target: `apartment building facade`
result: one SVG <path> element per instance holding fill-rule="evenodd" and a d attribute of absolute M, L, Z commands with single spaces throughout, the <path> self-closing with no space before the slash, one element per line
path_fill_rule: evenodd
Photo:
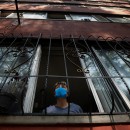
<path fill-rule="evenodd" d="M 89 130 L 93 129 L 98 130 L 98 129 L 119 130 L 130 129 L 129 123 L 130 123 L 129 115 L 130 105 L 130 77 L 129 73 L 130 69 L 130 56 L 129 52 L 130 30 L 130 6 L 129 1 L 106 1 L 104 0 L 98 1 L 58 0 L 54 1 L 50 0 L 40 0 L 36 1 L 32 0 L 14 0 L 16 1 L 4 0 L 0 2 L 0 63 L 1 67 L 0 72 L 1 87 L 0 92 L 0 125 L 1 123 L 0 129 L 4 130 L 7 129 L 39 129 L 82 129 Z M 50 115 L 42 113 L 42 109 L 46 109 L 47 106 L 55 104 L 54 91 L 54 84 L 58 81 L 66 81 L 69 87 L 69 92 L 68 101 L 78 104 L 82 107 L 84 113 L 73 115 L 69 114 L 69 108 L 67 115 Z"/>

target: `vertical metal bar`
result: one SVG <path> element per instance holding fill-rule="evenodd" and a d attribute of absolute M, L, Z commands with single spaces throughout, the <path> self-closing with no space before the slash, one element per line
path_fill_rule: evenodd
<path fill-rule="evenodd" d="M 49 68 L 50 58 L 51 45 L 52 43 L 51 35 L 50 34 L 50 39 L 49 46 L 48 55 L 47 64 L 46 71 L 46 75 L 48 75 Z M 46 106 L 47 95 L 46 92 L 47 84 L 47 80 L 48 80 L 46 76 L 45 83 L 44 91 L 45 95 L 45 106 Z M 45 116 L 47 113 L 47 108 L 45 107 Z"/>
<path fill-rule="evenodd" d="M 112 107 L 110 113 L 112 115 L 114 110 L 115 104 L 114 100 L 114 96 L 112 92 L 111 94 L 112 103 Z"/>
<path fill-rule="evenodd" d="M 88 79 L 90 78 L 86 79 L 86 83 L 87 81 L 90 86 L 90 88 L 92 92 L 94 98 L 98 108 L 99 112 L 104 112 L 104 110 L 98 95 L 97 92 L 97 90 L 96 90 L 94 85 L 92 79 Z M 88 69 L 87 64 L 87 62 L 84 56 L 84 59 L 80 58 L 80 62 L 83 69 L 84 71 L 86 67 L 87 70 Z M 87 77 L 92 76 L 88 73 L 84 73 L 84 76 Z M 100 85 L 99 81 L 97 79 L 98 84 Z M 87 53 L 87 52 L 86 51 L 86 53 Z M 102 92 L 102 94 L 103 94 L 103 93 Z"/>
<path fill-rule="evenodd" d="M 24 107 L 25 113 L 31 113 L 33 112 L 33 108 L 35 95 L 37 83 L 38 78 L 37 76 L 39 72 L 39 68 L 41 56 L 41 47 L 40 44 L 37 48 L 36 53 L 35 51 L 35 55 L 33 58 L 32 56 L 33 62 L 31 66 L 31 70 L 30 75 L 35 75 L 34 77 L 30 77 L 28 80 L 28 85 L 26 95 L 24 102 Z M 24 86 L 23 87 L 24 89 Z"/>
<path fill-rule="evenodd" d="M 0 62 L 4 56 L 7 55 L 7 54 L 9 50 L 15 42 L 17 40 L 17 36 L 9 46 L 8 48 L 0 58 Z"/>
<path fill-rule="evenodd" d="M 17 0 L 15 0 L 16 11 L 17 13 L 18 25 L 22 24 L 20 22 L 20 18 L 19 13 L 18 4 Z"/>
<path fill-rule="evenodd" d="M 108 44 L 119 56 L 127 65 L 130 69 L 130 66 L 119 53 L 120 52 L 117 52 L 115 48 L 107 41 L 106 41 Z"/>
<path fill-rule="evenodd" d="M 0 42 L 0 44 L 4 41 L 7 37 L 4 37 Z"/>
<path fill-rule="evenodd" d="M 67 65 L 65 53 L 64 44 L 63 38 L 61 33 L 61 37 L 60 35 L 61 39 L 63 52 L 64 62 L 65 68 L 65 72 L 66 76 L 68 76 Z M 70 97 L 70 91 L 68 78 L 65 80 L 67 80 L 68 90 L 68 116 L 70 113 L 70 101 L 69 103 L 70 99 L 69 101 Z"/>
<path fill-rule="evenodd" d="M 42 35 L 40 32 L 40 34 L 37 41 L 35 48 L 31 57 L 32 57 L 28 67 L 29 68 L 28 73 L 25 77 L 25 85 L 27 82 L 30 74 L 31 68 L 32 62 L 33 64 L 34 57 L 36 53 L 39 42 Z M 29 96 L 26 94 L 25 101 L 24 100 L 23 110 L 27 109 L 27 107 L 26 109 L 24 105 L 27 103 L 25 102 L 27 97 Z M 25 111 L 27 112 L 29 111 L 27 110 Z M 24 43 L 27 43 L 27 39 L 26 42 Z M 23 111 L 23 112 L 24 112 L 24 111 Z"/>
<path fill-rule="evenodd" d="M 115 40 L 117 44 L 115 45 L 119 44 L 119 45 L 126 53 L 127 51 L 119 42 Z M 116 48 L 116 50 L 117 50 L 117 49 Z"/>
<path fill-rule="evenodd" d="M 123 101 L 125 101 L 125 104 L 127 104 L 128 107 L 130 107 L 129 105 L 129 102 L 127 98 L 123 98 L 123 97 L 125 97 L 125 96 L 123 96 L 123 92 L 122 91 L 121 92 L 117 85 L 114 83 L 113 79 L 110 78 L 110 80 L 107 81 L 110 82 L 110 84 L 112 84 L 112 89 L 114 85 L 114 88 L 116 88 L 116 90 L 118 90 L 119 93 L 120 93 L 121 97 L 118 99 L 119 102 L 121 100 L 120 104 L 122 104 Z M 96 38 L 95 41 L 100 49 L 101 49 L 101 51 L 102 51 L 103 55 L 105 55 L 106 58 L 115 69 L 120 77 L 120 73 L 118 73 L 118 71 L 111 62 L 105 53 L 104 52 L 98 41 Z M 104 68 L 106 73 L 107 73 L 108 76 L 109 76 L 109 73 L 103 63 L 102 63 L 102 61 L 99 56 L 96 54 L 95 50 L 93 49 L 94 52 L 97 56 L 102 65 L 103 65 L 103 67 Z M 111 91 L 111 95 L 113 91 Z M 112 105 L 116 105 L 112 103 Z M 122 106 L 123 109 L 124 105 Z M 114 106 L 111 107 L 114 108 Z M 123 98 L 123 100 L 121 98 Z M 126 84 L 125 84 L 126 85 Z M 127 87 L 127 86 L 126 86 Z M 116 94 L 116 93 L 115 94 Z M 112 99 L 113 100 L 113 99 Z M 125 109 L 125 108 L 124 109 Z"/>
<path fill-rule="evenodd" d="M 88 44 L 85 39 L 84 36 L 81 36 L 83 39 L 85 43 L 88 48 L 89 51 L 91 52 L 91 56 L 93 57 L 91 59 L 93 62 L 96 68 L 98 67 L 99 70 L 101 74 L 101 75 L 105 75 L 106 76 L 107 75 L 102 72 L 102 69 L 99 64 L 96 58 L 94 55 Z M 105 88 L 105 90 L 107 90 L 106 92 L 107 92 L 108 96 L 111 94 L 111 93 L 108 82 L 106 81 L 106 79 L 103 78 L 104 80 L 103 80 L 108 87 L 108 88 Z M 108 106 L 109 106 L 109 103 Z M 95 64 L 96 63 L 96 65 Z M 97 67 L 96 66 L 97 65 Z M 107 89 L 108 89 L 108 90 Z M 107 91 L 108 91 L 108 92 Z"/>
<path fill-rule="evenodd" d="M 103 50 L 103 49 L 100 45 L 96 39 L 96 42 L 101 50 L 103 54 L 109 62 L 113 67 L 119 76 L 122 77 L 120 73 L 118 71 L 116 67 L 111 61 L 110 59 Z M 128 85 L 125 81 L 124 78 L 121 78 L 125 85 L 130 95 L 130 90 Z M 117 42 L 116 42 L 117 44 L 119 43 Z"/>
<path fill-rule="evenodd" d="M 2 85 L 1 84 L 0 93 L 5 84 L 7 79 L 8 79 L 8 75 L 9 76 L 11 72 L 13 67 L 14 67 L 17 62 L 19 57 L 22 52 L 21 51 L 18 53 L 18 57 L 17 58 L 12 65 L 10 70 L 9 71 L 9 72 L 5 78 L 5 79 Z M 27 42 L 29 38 L 30 37 L 28 37 L 23 46 L 23 49 L 27 43 Z M 8 53 L 8 52 L 7 51 L 7 53 Z"/>
<path fill-rule="evenodd" d="M 33 58 L 37 49 L 40 39 L 42 36 L 41 32 L 40 34 L 37 41 L 34 51 L 32 57 L 31 61 L 29 65 L 29 69 L 28 73 L 29 71 L 28 75 L 28 77 L 31 69 L 31 67 L 33 60 Z"/>
<path fill-rule="evenodd" d="M 90 89 L 89 91 L 90 96 L 89 94 L 90 100 L 89 98 L 90 106 L 89 105 L 90 110 L 89 113 L 90 117 L 91 117 L 92 107 L 91 102 L 91 98 Z M 77 47 L 74 39 L 72 35 L 72 37 L 73 43 L 77 54 L 80 59 Z M 89 87 L 90 88 L 89 83 L 88 85 L 88 81 L 87 84 Z M 91 120 L 90 118 L 90 123 L 91 121 Z"/>

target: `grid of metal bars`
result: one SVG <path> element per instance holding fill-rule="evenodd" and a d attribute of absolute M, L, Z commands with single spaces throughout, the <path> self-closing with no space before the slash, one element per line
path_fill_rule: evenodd
<path fill-rule="evenodd" d="M 11 38 L 3 37 L 1 41 L 0 40 L 1 52 L 0 60 L 1 64 L 1 67 L 3 67 L 3 69 L 1 69 L 1 81 L 0 85 L 1 107 L 1 112 L 5 110 L 3 109 L 7 109 L 8 105 L 11 105 L 10 102 L 16 102 L 16 100 L 20 103 L 22 112 L 23 110 L 23 95 L 26 88 L 26 84 L 28 83 L 28 77 L 30 75 L 31 68 L 33 60 L 33 58 L 35 54 L 41 35 L 39 37 L 35 45 L 31 44 L 30 40 L 32 36 L 31 34 L 25 39 L 20 39 L 20 41 L 18 37 Z M 4 104 L 4 102 L 7 102 L 7 104 Z M 19 77 L 20 75 L 23 76 L 23 77 Z M 9 45 L 4 45 L 7 43 Z M 23 69 L 22 67 L 25 65 L 25 66 Z M 27 77 L 24 77 L 26 75 Z M 10 59 L 12 58 L 13 60 Z M 4 66 L 9 66 L 7 67 Z M 21 85 L 20 83 L 21 81 Z M 13 96 L 13 100 L 12 98 Z"/>
<path fill-rule="evenodd" d="M 12 75 L 11 73 L 13 67 L 13 71 L 16 68 L 15 63 L 18 61 L 13 62 L 13 64 L 10 72 L 6 74 L 0 74 L 0 77 L 5 78 L 6 78 L 1 86 L 1 91 L 4 86 L 8 78 L 25 78 L 25 84 L 23 84 L 24 87 L 26 83 L 27 85 L 28 78 L 34 77 L 45 78 L 44 90 L 46 95 L 46 88 L 48 87 L 48 78 L 66 78 L 67 83 L 69 86 L 69 80 L 74 79 L 95 79 L 93 78 L 100 79 L 105 79 L 108 83 L 110 85 L 114 84 L 109 80 L 116 78 L 121 78 L 122 80 L 125 84 L 127 88 L 128 93 L 130 90 L 127 84 L 125 83 L 124 78 L 130 78 L 130 75 L 124 76 L 121 75 L 117 69 L 115 70 L 118 72 L 118 76 L 110 76 L 105 73 L 107 72 L 104 72 L 103 76 L 70 76 L 68 75 L 67 56 L 66 58 L 65 42 L 66 40 L 71 43 L 73 44 L 73 48 L 75 51 L 75 53 L 78 57 L 79 60 L 81 57 L 81 55 L 79 54 L 89 52 L 93 61 L 97 64 L 100 69 L 102 69 L 102 68 L 99 62 L 99 58 L 97 57 L 96 56 L 93 47 L 94 46 L 100 50 L 105 56 L 104 50 L 106 49 L 114 51 L 130 68 L 128 59 L 125 59 L 122 54 L 121 56 L 120 50 L 123 50 L 123 53 L 128 55 L 129 57 L 129 44 L 130 44 L 126 39 L 116 38 L 115 39 L 111 38 L 104 39 L 101 37 L 95 38 L 92 36 L 87 37 L 89 38 L 85 38 L 82 36 L 78 37 L 80 38 L 75 38 L 72 36 L 68 39 L 64 39 L 62 35 L 59 36 L 60 45 L 62 45 L 61 49 L 63 53 L 64 64 L 65 70 L 65 75 L 51 75 L 48 73 L 49 69 L 50 60 L 51 54 L 50 56 L 52 46 L 53 44 L 52 43 L 53 39 L 51 35 L 50 36 L 48 43 L 49 44 L 47 60 L 46 73 L 45 75 L 30 75 L 30 72 L 31 66 L 33 62 L 33 58 L 35 54 L 37 48 L 40 43 L 40 40 L 44 40 L 43 41 L 45 40 L 41 38 L 42 34 L 40 34 L 36 41 L 37 42 L 33 43 L 33 53 L 31 57 L 29 59 L 30 62 L 29 63 L 28 71 L 26 75 L 18 75 L 16 74 Z M 2 54 L 0 58 L 0 62 L 3 58 L 6 58 L 6 56 L 9 52 L 12 47 L 18 45 L 14 45 L 18 42 L 15 42 L 19 39 L 18 37 L 14 38 L 14 39 L 8 46 L 8 41 L 6 46 L 7 48 Z M 119 112 L 115 113 L 114 111 L 115 105 L 115 96 L 114 96 L 112 91 L 110 91 L 110 95 L 112 103 L 111 109 L 110 113 L 106 113 L 109 114 L 114 114 L 121 113 Z M 31 35 L 30 35 L 26 38 L 25 42 L 22 43 L 21 48 L 23 48 L 22 50 L 18 52 L 18 56 L 19 56 L 28 44 L 30 38 L 31 39 L 33 40 L 33 36 Z M 10 38 L 4 37 L 1 40 L 0 45 L 2 46 L 6 44 L 6 42 L 4 42 Z M 79 48 L 79 46 L 78 42 L 81 42 L 81 46 L 85 46 L 85 50 L 81 52 Z M 91 115 L 92 113 L 91 109 L 92 105 L 90 101 L 90 110 L 89 114 Z M 69 105 L 68 114 L 66 115 L 70 115 L 70 107 Z M 48 115 L 46 109 L 45 110 L 45 115 Z M 107 58 L 107 59 L 111 64 L 111 60 Z M 90 86 L 87 82 L 87 84 L 91 89 L 91 84 Z M 127 111 L 125 113 L 129 113 L 129 112 L 128 108 Z M 81 115 L 87 114 L 85 113 L 83 114 L 78 114 Z M 71 94 L 71 90 L 69 87 L 70 92 Z M 46 96 L 45 97 L 45 102 L 46 100 Z M 115 66 L 112 67 L 116 68 Z M 124 112 L 121 112 L 122 113 L 124 114 Z M 11 37 L 10 37 L 11 39 L 13 38 Z M 20 38 L 20 39 L 24 39 L 22 38 Z M 20 65 L 17 66 L 20 67 Z"/>

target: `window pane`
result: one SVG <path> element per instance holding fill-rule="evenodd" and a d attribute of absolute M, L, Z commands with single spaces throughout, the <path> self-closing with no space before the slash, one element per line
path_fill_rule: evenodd
<path fill-rule="evenodd" d="M 114 22 L 126 23 L 130 23 L 130 20 L 124 18 L 118 17 L 106 17 L 109 19 Z"/>
<path fill-rule="evenodd" d="M 111 88 L 110 85 L 106 79 L 102 78 L 92 78 L 92 81 L 95 87 L 97 93 L 101 102 L 105 112 L 110 112 L 112 107 L 112 103 L 111 92 L 113 91 L 115 93 Z M 92 59 L 89 55 L 85 55 L 85 57 L 84 62 L 86 63 L 86 67 L 88 68 L 90 76 L 94 77 L 98 76 L 96 77 L 100 76 L 99 77 L 103 76 L 99 69 L 99 67 L 97 63 L 95 63 L 94 59 Z M 117 98 L 114 110 L 115 112 L 126 111 L 123 105 L 122 105 L 118 99 Z"/>
<path fill-rule="evenodd" d="M 93 17 L 99 21 L 104 22 L 110 22 L 110 21 L 103 17 L 104 16 L 98 15 L 93 15 Z"/>
<path fill-rule="evenodd" d="M 19 13 L 19 14 L 21 18 L 30 19 L 46 19 L 47 15 L 46 13 L 28 13 L 22 12 L 24 13 Z M 5 18 L 17 18 L 17 13 L 12 13 Z"/>
<path fill-rule="evenodd" d="M 23 13 L 23 17 L 22 15 L 23 18 L 32 19 L 46 19 L 47 15 L 46 13 Z"/>
<path fill-rule="evenodd" d="M 67 21 L 68 20 L 72 20 L 71 16 L 69 15 L 65 15 Z"/>
<path fill-rule="evenodd" d="M 98 21 L 90 15 L 77 15 L 71 14 L 71 16 L 73 20 L 77 20 L 82 21 L 80 20 L 87 21 Z"/>
<path fill-rule="evenodd" d="M 98 45 L 100 48 L 100 49 L 95 45 L 96 46 L 91 46 L 92 52 L 89 52 L 89 51 L 85 54 L 83 54 L 82 59 L 84 62 L 87 70 L 88 76 L 93 77 L 91 78 L 90 78 L 93 84 L 90 84 L 91 87 L 95 87 L 97 93 L 103 107 L 106 112 L 110 112 L 112 107 L 112 95 L 114 95 L 114 101 L 115 103 L 114 112 L 123 112 L 128 110 L 130 106 L 130 97 L 129 93 L 130 85 L 130 79 L 128 78 L 122 78 L 122 76 L 129 76 L 130 71 L 130 67 L 128 63 L 127 65 L 125 60 L 130 61 L 129 57 L 128 56 L 122 49 L 118 50 L 118 53 L 115 51 L 111 49 L 108 50 L 106 46 L 102 46 L 105 44 L 100 44 L 100 42 L 99 41 Z M 124 61 L 119 54 L 120 53 L 121 54 L 124 59 Z M 129 51 L 127 50 L 128 53 L 129 55 Z M 94 90 L 93 93 L 94 95 Z"/>
<path fill-rule="evenodd" d="M 50 19 L 66 19 L 64 14 L 58 13 L 48 13 L 47 18 Z"/>

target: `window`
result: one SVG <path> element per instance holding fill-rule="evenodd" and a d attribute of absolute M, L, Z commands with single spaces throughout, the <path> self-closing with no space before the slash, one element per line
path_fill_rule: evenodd
<path fill-rule="evenodd" d="M 24 13 L 19 13 L 20 18 L 31 19 L 46 19 L 47 15 L 47 13 L 36 13 L 22 12 Z M 5 18 L 17 18 L 17 13 L 12 13 L 10 14 Z"/>
<path fill-rule="evenodd" d="M 107 75 L 111 77 L 117 76 L 119 78 L 107 79 L 103 79 L 99 78 L 90 80 L 92 84 L 95 88 L 98 96 L 100 100 L 104 111 L 106 112 L 110 112 L 111 110 L 112 103 L 111 94 L 113 94 L 115 99 L 115 105 L 114 112 L 115 112 L 127 111 L 129 109 L 130 105 L 129 106 L 130 101 L 129 88 L 129 82 L 130 80 L 127 78 L 120 78 L 120 76 L 128 76 L 128 73 L 124 73 L 127 72 L 124 70 L 121 71 L 121 67 L 122 68 L 125 66 L 129 67 L 124 63 L 124 62 L 116 52 L 112 50 L 104 50 L 106 49 L 100 50 L 92 48 L 93 51 L 95 56 L 98 58 L 98 61 L 94 60 L 91 56 L 87 54 L 83 55 L 84 56 L 84 60 L 82 62 L 89 72 L 86 76 L 98 76 L 105 76 Z M 127 107 L 128 108 L 124 107 L 123 103 L 119 97 L 120 96 L 116 93 L 120 93 L 120 94 L 125 101 L 126 105 L 127 103 Z M 130 71 L 129 70 L 127 67 L 127 71 Z M 110 84 L 111 80 L 112 82 L 110 86 Z M 103 70 L 104 68 L 104 72 L 102 72 Z M 122 56 L 125 57 L 125 56 L 126 55 Z M 115 87 L 114 89 L 112 88 Z M 100 103 L 99 101 L 98 104 Z"/>
<path fill-rule="evenodd" d="M 97 21 L 93 16 L 89 15 L 83 15 L 71 14 L 72 21 L 73 20 L 86 21 Z"/>
<path fill-rule="evenodd" d="M 33 20 L 37 19 L 42 20 L 46 19 L 51 20 L 68 20 L 77 21 L 96 22 L 111 22 L 126 23 L 130 23 L 130 18 L 128 17 L 120 17 L 112 15 L 113 16 L 106 16 L 91 14 L 92 15 L 88 14 L 74 14 L 64 13 L 58 12 L 54 13 L 50 12 L 44 12 L 40 13 L 36 12 L 20 12 L 19 14 L 20 18 L 27 19 L 35 19 Z M 0 18 L 17 18 L 17 13 L 15 13 L 11 11 L 6 11 L 4 12 L 0 12 Z"/>
<path fill-rule="evenodd" d="M 0 11 L 0 17 L 2 18 L 6 17 L 11 13 L 7 11 L 7 12 Z"/>
<path fill-rule="evenodd" d="M 1 41 L 0 54 L 0 74 L 2 75 L 0 78 L 0 113 L 18 113 L 20 114 L 23 110 L 24 108 L 24 111 L 28 111 L 28 106 L 27 108 L 28 104 L 31 110 L 31 105 L 29 105 L 31 103 L 33 98 L 36 95 L 31 95 L 34 93 L 34 89 L 36 86 L 35 82 L 37 81 L 37 78 L 29 78 L 27 77 L 31 74 L 37 74 L 38 70 L 38 66 L 40 55 L 39 45 L 38 47 L 36 44 L 36 46 L 32 44 L 32 42 L 29 38 L 25 39 L 11 38 L 10 40 L 6 38 Z M 9 46 L 5 45 L 6 42 Z M 29 88 L 32 88 L 30 92 Z M 34 70 L 33 68 L 35 68 L 35 72 Z M 30 97 L 27 96 L 30 95 Z M 35 56 L 34 54 L 35 52 Z"/>
<path fill-rule="evenodd" d="M 124 61 L 127 54 L 124 53 L 122 46 L 125 42 L 122 42 L 117 46 L 118 43 L 111 42 L 111 40 L 109 45 L 104 41 L 99 41 L 98 43 L 93 41 L 87 41 L 70 38 L 70 40 L 64 40 L 64 46 L 65 50 L 63 54 L 63 48 L 62 44 L 60 40 L 51 40 L 51 46 L 48 45 L 42 46 L 42 62 L 47 65 L 44 69 L 41 63 L 40 71 L 40 75 L 46 75 L 46 68 L 50 69 L 49 70 L 48 74 L 53 76 L 52 77 L 48 77 L 47 81 L 47 85 L 46 92 L 40 94 L 37 89 L 34 108 L 34 112 L 38 112 L 47 106 L 51 105 L 55 103 L 54 97 L 53 88 L 54 83 L 60 79 L 62 80 L 66 80 L 65 76 L 65 62 L 67 66 L 68 77 L 72 77 L 71 76 L 76 78 L 68 78 L 71 92 L 71 100 L 75 102 L 80 105 L 83 109 L 85 113 L 90 111 L 90 106 L 92 106 L 92 112 L 107 112 L 107 113 L 111 112 L 113 104 L 114 104 L 113 112 L 124 112 L 128 111 L 130 107 L 130 103 L 129 88 L 128 86 L 129 82 L 129 78 L 124 78 L 128 76 L 129 70 L 127 65 Z M 45 82 L 41 79 L 39 79 L 38 82 L 40 90 L 42 90 Z M 127 73 L 123 70 L 120 69 L 121 65 L 123 69 L 125 65 L 127 66 L 126 70 L 128 71 Z M 115 45 L 119 49 L 113 49 L 111 44 Z M 66 62 L 64 61 L 64 54 L 65 52 Z M 38 99 L 41 97 L 43 97 L 42 101 Z M 123 59 L 120 54 L 120 53 L 123 53 Z M 85 79 L 79 78 L 81 77 L 87 77 Z M 49 67 L 48 64 L 48 55 L 49 57 Z M 125 45 L 125 49 L 127 48 L 129 50 Z M 45 100 L 45 96 L 46 98 L 46 103 Z M 122 80 L 122 76 L 124 77 Z M 89 99 L 91 102 L 90 104 Z M 103 45 L 106 44 L 106 46 Z M 56 76 L 57 74 L 58 78 Z M 128 45 L 129 47 L 129 42 Z M 118 56 L 118 61 L 117 59 Z"/>
<path fill-rule="evenodd" d="M 21 113 L 22 108 L 24 114 L 29 113 L 41 113 L 47 106 L 55 104 L 54 91 L 54 84 L 58 81 L 67 81 L 69 85 L 70 94 L 69 98 L 69 102 L 73 102 L 81 106 L 84 112 L 85 113 L 91 112 L 95 113 L 114 112 L 118 113 L 123 112 L 128 112 L 130 108 L 130 79 L 129 75 L 130 67 L 129 51 L 130 51 L 129 45 L 130 43 L 126 41 L 110 41 L 106 42 L 105 40 L 86 40 L 82 35 L 80 38 L 76 39 L 72 37 L 68 39 L 61 38 L 57 39 L 46 39 L 38 38 L 34 39 L 34 38 L 30 36 L 26 39 L 16 38 L 9 38 L 1 39 L 0 56 L 1 73 L 0 78 L 0 113 L 4 113 L 9 110 L 10 113 Z"/>
<path fill-rule="evenodd" d="M 92 15 L 97 21 L 102 22 L 111 22 L 109 20 L 104 17 L 100 15 Z"/>
<path fill-rule="evenodd" d="M 129 18 L 121 17 L 106 17 L 113 22 L 126 23 L 130 23 L 130 19 Z"/>
<path fill-rule="evenodd" d="M 60 13 L 48 13 L 47 18 L 48 19 L 62 19 L 60 20 L 64 19 L 63 20 L 65 19 L 65 15 Z"/>

